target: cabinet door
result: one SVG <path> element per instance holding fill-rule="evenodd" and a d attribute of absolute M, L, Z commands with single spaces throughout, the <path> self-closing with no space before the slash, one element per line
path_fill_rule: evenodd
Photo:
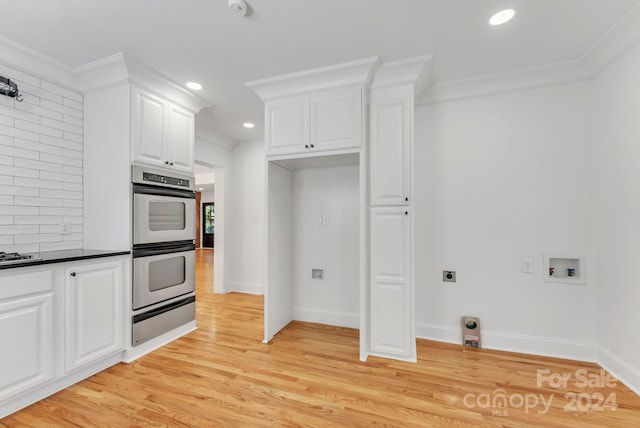
<path fill-rule="evenodd" d="M 265 109 L 266 115 L 265 121 L 266 151 L 266 155 L 279 155 L 309 152 L 309 97 L 296 97 L 283 100 L 267 102 Z"/>
<path fill-rule="evenodd" d="M 310 101 L 311 117 L 310 123 L 311 127 L 310 147 L 314 150 L 333 150 L 362 147 L 362 91 L 359 87 L 354 89 L 332 91 L 312 96 Z"/>
<path fill-rule="evenodd" d="M 53 378 L 53 315 L 52 311 L 53 295 L 49 293 L 26 298 L 10 300 L 0 304 L 0 342 L 2 346 L 0 353 L 0 402 L 5 399 L 44 383 Z"/>
<path fill-rule="evenodd" d="M 65 269 L 66 279 L 66 302 L 67 308 L 66 331 L 66 368 L 67 372 L 83 366 L 105 356 L 124 349 L 123 278 L 123 271 L 122 262 L 118 261 L 75 266 L 71 266 Z"/>
<path fill-rule="evenodd" d="M 410 360 L 415 360 L 415 341 L 413 325 L 412 286 L 410 265 L 411 255 L 409 210 L 403 207 L 371 208 L 370 223 L 371 232 L 370 249 L 370 261 L 371 303 L 370 307 L 371 347 L 372 354 Z"/>
<path fill-rule="evenodd" d="M 412 139 L 410 117 L 411 107 L 409 98 L 405 98 L 394 101 L 376 102 L 371 104 L 370 193 L 371 205 L 405 205 L 409 203 L 410 187 L 410 144 Z"/>
<path fill-rule="evenodd" d="M 165 102 L 159 98 L 135 88 L 133 95 L 134 99 L 133 120 L 133 139 L 132 144 L 133 156 L 132 160 L 149 164 L 160 166 L 164 166 L 167 158 L 165 135 Z"/>
<path fill-rule="evenodd" d="M 179 169 L 186 172 L 192 173 L 194 169 L 194 116 L 191 112 L 169 104 L 168 109 L 168 127 L 167 142 L 168 156 L 167 160 L 174 169 Z"/>

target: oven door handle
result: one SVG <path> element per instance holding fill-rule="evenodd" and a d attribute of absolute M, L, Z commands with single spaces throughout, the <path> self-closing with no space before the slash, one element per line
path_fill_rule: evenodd
<path fill-rule="evenodd" d="M 186 305 L 196 301 L 195 295 L 178 301 L 161 307 L 151 311 L 136 315 L 133 318 L 133 322 L 134 324 L 167 312 Z"/>
<path fill-rule="evenodd" d="M 133 258 L 146 257 L 150 256 L 167 254 L 190 251 L 195 251 L 195 244 L 191 243 L 178 245 L 164 246 L 159 247 L 156 245 L 152 247 L 146 248 L 133 248 Z"/>
<path fill-rule="evenodd" d="M 175 189 L 163 187 L 159 187 L 144 185 L 133 183 L 133 194 L 144 194 L 160 196 L 170 196 L 188 199 L 196 199 L 195 192 L 188 190 Z"/>

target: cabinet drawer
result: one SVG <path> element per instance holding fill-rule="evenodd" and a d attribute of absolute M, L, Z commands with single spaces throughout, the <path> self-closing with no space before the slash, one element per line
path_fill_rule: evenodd
<path fill-rule="evenodd" d="M 0 277 L 0 300 L 12 298 L 31 294 L 40 293 L 52 290 L 53 283 L 51 270 L 34 272 L 10 274 Z"/>

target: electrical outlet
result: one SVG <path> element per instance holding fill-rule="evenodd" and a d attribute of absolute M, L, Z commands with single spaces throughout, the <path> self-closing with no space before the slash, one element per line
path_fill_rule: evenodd
<path fill-rule="evenodd" d="M 522 261 L 522 272 L 525 273 L 532 273 L 533 271 L 533 260 L 530 258 L 523 258 Z"/>
<path fill-rule="evenodd" d="M 450 282 L 455 283 L 456 281 L 456 271 L 445 271 L 447 270 L 443 271 L 443 282 Z"/>
<path fill-rule="evenodd" d="M 63 221 L 59 223 L 59 233 L 65 235 L 71 234 L 71 223 L 68 221 Z"/>
<path fill-rule="evenodd" d="M 312 269 L 312 279 L 317 279 L 322 280 L 324 275 L 324 270 L 322 269 Z"/>

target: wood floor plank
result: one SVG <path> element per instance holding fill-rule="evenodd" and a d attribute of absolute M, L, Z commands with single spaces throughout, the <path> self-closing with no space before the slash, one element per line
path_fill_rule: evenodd
<path fill-rule="evenodd" d="M 470 350 L 456 345 L 418 340 L 418 364 L 413 364 L 372 357 L 365 363 L 359 361 L 359 339 L 357 330 L 294 321 L 277 335 L 270 344 L 262 344 L 263 300 L 261 296 L 232 293 L 221 295 L 213 293 L 213 250 L 197 250 L 197 318 L 198 330 L 130 364 L 119 364 L 1 420 L 0 427 L 298 427 L 547 427 L 551 428 L 640 427 L 640 398 L 619 382 L 613 387 L 579 388 L 573 381 L 557 389 L 547 384 L 538 387 L 538 370 L 547 370 L 552 374 L 575 374 L 578 369 L 597 377 L 601 371 L 597 365 L 566 360 L 487 350 Z M 598 394 L 608 398 L 613 393 L 618 409 L 596 407 Z M 582 400 L 580 409 L 571 410 L 571 394 Z M 524 407 L 524 400 L 538 400 L 537 406 Z M 543 399 L 549 402 L 548 409 L 539 402 Z M 508 400 L 502 407 L 500 396 Z"/>

